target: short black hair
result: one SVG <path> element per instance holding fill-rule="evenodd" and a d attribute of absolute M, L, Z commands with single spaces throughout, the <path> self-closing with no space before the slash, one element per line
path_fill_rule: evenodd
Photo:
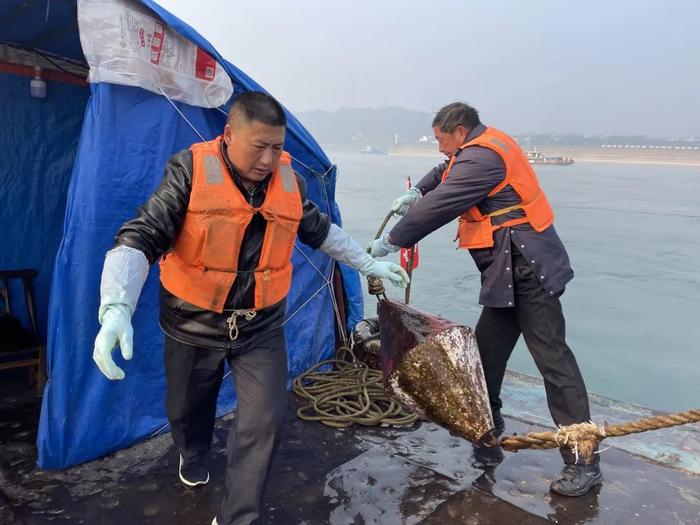
<path fill-rule="evenodd" d="M 270 126 L 279 126 L 286 127 L 287 123 L 287 119 L 284 111 L 281 105 L 271 96 L 265 93 L 252 91 L 250 92 L 245 92 L 236 97 L 232 104 L 228 114 L 227 123 L 231 123 L 234 118 L 241 117 L 247 122 L 258 121 Z"/>
<path fill-rule="evenodd" d="M 442 132 L 449 133 L 453 133 L 458 126 L 462 126 L 470 130 L 480 124 L 479 112 L 474 108 L 462 102 L 455 102 L 445 106 L 438 111 L 433 120 L 432 127 L 438 127 Z"/>

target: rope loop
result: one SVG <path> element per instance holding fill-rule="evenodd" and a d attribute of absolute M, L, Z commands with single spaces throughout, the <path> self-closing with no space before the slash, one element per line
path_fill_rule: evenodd
<path fill-rule="evenodd" d="M 664 414 L 634 422 L 612 425 L 597 425 L 592 422 L 579 423 L 566 426 L 561 426 L 554 432 L 534 432 L 523 435 L 514 435 L 501 438 L 500 446 L 506 450 L 514 452 L 524 449 L 550 449 L 565 446 L 573 450 L 576 455 L 576 459 L 582 458 L 585 463 L 590 463 L 596 453 L 600 453 L 598 449 L 600 442 L 609 437 L 617 437 L 691 423 L 700 422 L 700 409 L 672 414 Z"/>
<path fill-rule="evenodd" d="M 335 358 L 323 361 L 313 366 L 293 380 L 293 392 L 309 402 L 297 410 L 297 415 L 300 419 L 308 421 L 318 421 L 329 427 L 338 428 L 348 428 L 354 425 L 373 426 L 385 425 L 398 426 L 411 426 L 418 420 L 418 415 L 407 411 L 387 396 L 384 390 L 382 372 L 370 368 L 356 357 L 352 349 L 342 345 L 336 352 Z"/>

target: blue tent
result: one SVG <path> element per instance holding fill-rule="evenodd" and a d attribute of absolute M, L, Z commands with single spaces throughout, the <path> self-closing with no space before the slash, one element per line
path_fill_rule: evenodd
<path fill-rule="evenodd" d="M 40 270 L 35 285 L 40 332 L 47 340 L 48 380 L 44 393 L 37 444 L 40 468 L 63 468 L 105 455 L 167 429 L 163 403 L 165 386 L 162 359 L 162 336 L 157 319 L 158 268 L 154 264 L 134 316 L 135 358 L 125 365 L 127 380 L 112 383 L 102 376 L 91 359 L 94 338 L 98 330 L 99 283 L 103 259 L 119 226 L 133 215 L 158 184 L 168 157 L 204 137 L 210 140 L 223 130 L 226 107 L 211 109 L 178 102 L 142 88 L 103 82 L 88 84 L 83 80 L 88 69 L 80 39 L 75 0 L 4 0 L 0 6 L 0 124 L 5 131 L 0 136 L 1 229 L 0 269 L 31 267 Z M 294 256 L 294 280 L 288 303 L 287 335 L 291 378 L 331 353 L 336 340 L 332 282 L 334 262 L 298 243 Z M 290 113 L 285 149 L 295 158 L 294 168 L 306 178 L 310 198 L 338 224 L 341 216 L 334 200 L 336 170 L 310 134 Z M 263 88 L 221 56 L 199 33 L 151 0 L 131 0 L 215 59 L 232 80 L 234 97 L 241 92 Z M 362 295 L 357 273 L 341 267 L 348 327 L 358 321 L 362 312 Z M 29 79 L 36 64 L 43 68 L 48 93 L 45 99 L 30 97 Z M 233 410 L 235 401 L 230 380 L 221 391 L 219 413 Z"/>

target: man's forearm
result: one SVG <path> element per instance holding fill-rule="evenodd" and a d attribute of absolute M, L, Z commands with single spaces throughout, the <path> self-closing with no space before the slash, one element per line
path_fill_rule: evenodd
<path fill-rule="evenodd" d="M 424 195 L 429 192 L 433 190 L 440 184 L 444 170 L 446 169 L 446 163 L 437 166 L 432 169 L 416 184 L 413 186 L 420 190 L 422 195 Z"/>
<path fill-rule="evenodd" d="M 465 209 L 459 197 L 446 191 L 444 187 L 439 187 L 424 197 L 410 209 L 408 213 L 396 224 L 390 232 L 388 238 L 389 243 L 404 248 L 409 248 L 434 231 L 458 217 Z"/>

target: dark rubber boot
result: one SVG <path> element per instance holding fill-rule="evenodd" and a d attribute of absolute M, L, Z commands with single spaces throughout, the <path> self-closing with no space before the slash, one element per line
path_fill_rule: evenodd
<path fill-rule="evenodd" d="M 476 468 L 484 470 L 494 468 L 504 461 L 504 454 L 501 447 L 487 447 L 474 444 L 472 446 L 472 460 L 471 465 Z"/>
<path fill-rule="evenodd" d="M 180 455 L 179 468 L 179 477 L 182 483 L 189 487 L 193 487 L 205 485 L 209 482 L 209 472 L 204 462 L 199 462 L 185 463 L 183 458 Z"/>
<path fill-rule="evenodd" d="M 553 481 L 550 487 L 551 491 L 561 495 L 573 497 L 585 495 L 594 487 L 602 483 L 602 474 L 599 465 L 583 465 L 567 464 L 564 467 L 559 478 Z"/>
<path fill-rule="evenodd" d="M 472 466 L 484 470 L 494 468 L 504 461 L 504 455 L 500 446 L 490 447 L 484 446 L 480 444 L 472 444 Z M 494 431 L 491 433 L 495 439 L 499 438 L 503 433 L 505 429 L 505 423 L 501 415 L 500 410 L 494 410 L 492 414 L 494 425 Z"/>
<path fill-rule="evenodd" d="M 493 419 L 495 432 L 494 433 L 495 437 L 500 437 L 505 430 L 505 423 L 500 411 L 501 410 L 492 411 L 492 415 Z"/>

